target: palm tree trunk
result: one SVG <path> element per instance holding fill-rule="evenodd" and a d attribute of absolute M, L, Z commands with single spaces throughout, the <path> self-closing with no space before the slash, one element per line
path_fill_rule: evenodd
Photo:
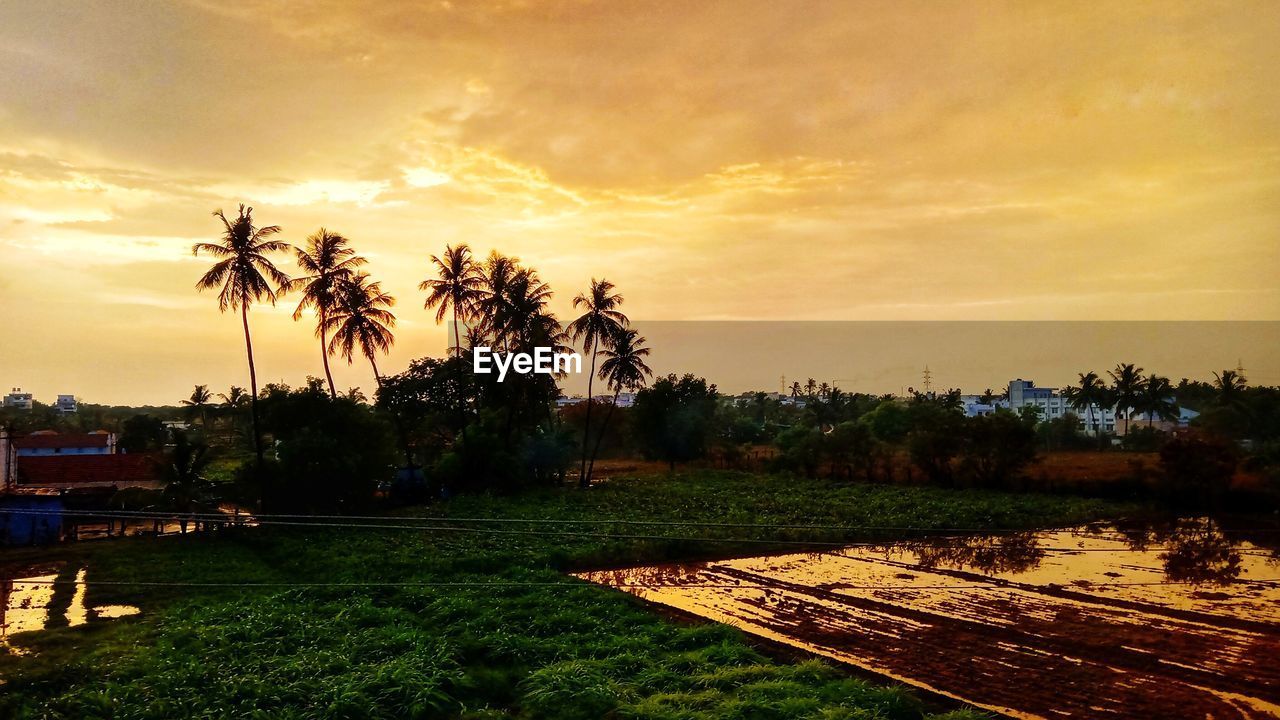
<path fill-rule="evenodd" d="M 372 368 L 375 378 L 376 387 L 380 390 L 381 384 L 381 377 L 374 357 L 371 353 L 368 357 L 371 364 Z"/>
<path fill-rule="evenodd" d="M 615 390 L 613 401 L 608 410 L 592 451 L 587 469 L 587 480 L 589 485 L 593 472 L 594 466 L 594 462 L 598 455 L 599 450 L 610 420 L 617 403 L 621 388 L 620 387 Z"/>
<path fill-rule="evenodd" d="M 457 304 L 455 302 L 453 307 L 454 323 L 455 347 L 455 351 L 460 358 L 461 356 L 461 351 L 460 336 Z"/>
<path fill-rule="evenodd" d="M 596 348 L 597 342 L 593 339 L 591 351 L 591 368 L 588 380 L 587 408 L 586 412 L 583 443 L 582 458 L 580 469 L 580 479 L 579 484 L 581 488 L 589 488 L 589 478 L 587 474 L 587 457 L 592 405 L 592 392 L 596 361 Z"/>
<path fill-rule="evenodd" d="M 320 341 L 322 353 L 323 365 L 328 385 L 332 399 L 336 399 L 336 389 L 330 368 L 329 355 L 327 347 L 325 325 L 326 317 L 325 311 L 320 311 Z"/>
<path fill-rule="evenodd" d="M 241 298 L 242 321 L 246 345 L 248 364 L 250 374 L 251 392 L 251 412 L 253 429 L 255 453 L 258 469 L 262 467 L 264 460 L 264 453 L 259 424 L 258 391 L 250 330 L 248 322 L 248 305 L 247 298 Z"/>

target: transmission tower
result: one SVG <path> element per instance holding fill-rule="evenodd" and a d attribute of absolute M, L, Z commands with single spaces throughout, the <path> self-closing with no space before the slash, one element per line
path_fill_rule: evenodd
<path fill-rule="evenodd" d="M 931 390 L 932 378 L 932 374 L 928 366 L 926 365 L 923 371 L 922 377 L 924 393 L 927 395 Z"/>

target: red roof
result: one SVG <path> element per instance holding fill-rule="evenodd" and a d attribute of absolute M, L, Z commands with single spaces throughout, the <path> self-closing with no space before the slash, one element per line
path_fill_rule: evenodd
<path fill-rule="evenodd" d="M 12 445 L 19 449 L 70 448 L 104 448 L 109 446 L 110 435 L 106 433 L 72 434 L 41 433 L 37 434 L 33 434 L 15 439 Z"/>
<path fill-rule="evenodd" d="M 21 456 L 16 457 L 17 483 L 22 486 L 51 486 L 97 484 L 134 484 L 158 481 L 158 455 L 146 453 L 130 454 Z"/>

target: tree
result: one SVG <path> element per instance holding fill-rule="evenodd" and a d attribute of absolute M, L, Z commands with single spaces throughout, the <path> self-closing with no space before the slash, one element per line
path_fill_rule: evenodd
<path fill-rule="evenodd" d="M 128 453 L 138 453 L 162 450 L 169 438 L 169 434 L 164 424 L 160 419 L 150 415 L 138 414 L 124 421 L 117 443 L 119 450 Z"/>
<path fill-rule="evenodd" d="M 447 313 L 453 312 L 455 351 L 460 357 L 463 351 L 460 332 L 460 322 L 471 318 L 483 294 L 484 280 L 467 244 L 460 244 L 455 248 L 447 245 L 443 258 L 433 255 L 429 258 L 436 268 L 437 278 L 421 281 L 419 288 L 429 293 L 424 305 L 425 309 L 437 308 L 436 323 L 442 322 Z"/>
<path fill-rule="evenodd" d="M 1107 372 L 1113 380 L 1112 391 L 1117 414 L 1123 413 L 1125 433 L 1127 434 L 1131 412 L 1140 403 L 1144 380 L 1141 374 L 1144 370 L 1133 363 L 1128 364 L 1118 364 L 1115 369 Z"/>
<path fill-rule="evenodd" d="M 1215 510 L 1230 487 L 1237 463 L 1237 456 L 1234 444 L 1223 438 L 1208 434 L 1194 434 L 1176 437 L 1160 449 L 1161 489 L 1166 500 L 1180 507 L 1191 508 L 1201 512 Z"/>
<path fill-rule="evenodd" d="M 193 415 L 200 418 L 202 429 L 207 425 L 207 412 L 212 398 L 212 394 L 206 385 L 196 385 L 191 395 L 188 399 L 182 401 L 182 404 L 188 408 L 189 417 Z"/>
<path fill-rule="evenodd" d="M 600 365 L 599 378 L 607 381 L 607 386 L 614 390 L 613 397 L 606 414 L 592 451 L 587 469 L 587 482 L 589 485 L 597 455 L 622 390 L 634 390 L 644 385 L 646 378 L 652 376 L 652 371 L 644 361 L 651 351 L 643 345 L 647 340 L 638 334 L 636 330 L 628 328 L 620 328 L 617 333 L 609 338 L 601 354 L 605 359 Z"/>
<path fill-rule="evenodd" d="M 975 484 L 983 487 L 1000 488 L 1004 487 L 1019 474 L 1024 467 L 1035 459 L 1036 441 L 1035 424 L 1004 410 L 987 415 L 965 419 L 960 456 L 960 470 Z"/>
<path fill-rule="evenodd" d="M 1243 411 L 1245 407 L 1244 395 L 1247 385 L 1247 380 L 1241 373 L 1235 370 L 1226 369 L 1220 373 L 1214 372 L 1215 404 L 1219 407 L 1226 408 L 1238 411 Z"/>
<path fill-rule="evenodd" d="M 326 319 L 327 329 L 333 333 L 327 350 L 332 353 L 340 353 L 351 364 L 357 351 L 370 361 L 376 383 L 382 383 L 376 360 L 376 353 L 388 353 L 394 343 L 395 316 L 387 309 L 395 304 L 395 298 L 382 291 L 379 282 L 370 282 L 367 274 L 359 273 L 354 275 L 340 287 L 335 305 Z"/>
<path fill-rule="evenodd" d="M 649 387 L 638 391 L 631 413 L 634 419 L 634 427 L 643 452 L 648 457 L 666 461 L 673 471 L 676 463 L 704 457 L 719 397 L 715 384 L 708 384 L 705 379 L 688 374 L 681 377 L 671 374 L 656 381 Z"/>
<path fill-rule="evenodd" d="M 161 478 L 164 483 L 162 496 L 166 509 L 180 514 L 179 520 L 181 532 L 185 533 L 192 514 L 216 508 L 217 500 L 215 492 L 216 484 L 206 479 L 204 473 L 211 459 L 207 445 L 200 443 L 192 443 L 184 432 L 176 430 L 173 434 L 174 445 L 161 465 Z"/>
<path fill-rule="evenodd" d="M 195 284 L 199 291 L 221 288 L 218 297 L 219 310 L 240 309 L 250 376 L 251 405 L 255 453 L 259 467 L 264 459 L 258 409 L 258 390 L 248 315 L 251 304 L 265 299 L 274 305 L 280 293 L 288 288 L 291 279 L 276 267 L 268 257 L 270 253 L 287 251 L 291 245 L 271 238 L 282 230 L 279 226 L 255 227 L 252 216 L 252 208 L 241 204 L 236 219 L 229 219 L 220 209 L 213 213 L 224 225 L 222 240 L 216 243 L 201 242 L 193 245 L 192 252 L 197 256 L 202 252 L 221 259 Z"/>
<path fill-rule="evenodd" d="M 1087 373 L 1080 373 L 1078 385 L 1064 389 L 1064 395 L 1073 409 L 1085 411 L 1088 425 L 1092 427 L 1100 446 L 1102 441 L 1102 432 L 1099 421 L 1095 420 L 1094 409 L 1106 407 L 1112 398 L 1104 382 L 1097 373 L 1091 371 Z"/>
<path fill-rule="evenodd" d="M 292 316 L 295 321 L 300 320 L 307 308 L 313 308 L 317 316 L 316 334 L 320 342 L 324 371 L 331 397 L 337 396 L 329 362 L 330 351 L 328 347 L 326 335 L 326 319 L 338 303 L 340 291 L 344 284 L 350 281 L 355 271 L 368 262 L 350 247 L 348 238 L 321 228 L 307 238 L 307 248 L 294 248 L 296 262 L 305 276 L 292 280 L 290 290 L 301 290 L 303 294 Z"/>
<path fill-rule="evenodd" d="M 580 486 L 588 487 L 587 460 L 589 443 L 593 380 L 596 373 L 597 347 L 602 340 L 615 336 L 621 329 L 629 324 L 628 317 L 618 310 L 623 301 L 623 296 L 614 292 L 615 286 L 605 279 L 593 279 L 589 291 L 573 298 L 573 308 L 582 308 L 586 311 L 569 325 L 569 331 L 574 342 L 581 341 L 584 350 L 590 355 L 591 363 L 588 379 L 588 405 L 582 450 L 582 458 L 580 470 Z"/>
<path fill-rule="evenodd" d="M 1169 379 L 1152 373 L 1144 381 L 1138 399 L 1137 408 L 1148 417 L 1147 428 L 1152 427 L 1154 420 L 1158 418 L 1163 421 L 1176 421 L 1179 416 L 1179 409 L 1174 399 L 1174 389 Z"/>

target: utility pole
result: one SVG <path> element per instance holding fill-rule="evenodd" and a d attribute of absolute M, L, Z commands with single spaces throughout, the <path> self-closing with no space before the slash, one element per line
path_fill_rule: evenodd
<path fill-rule="evenodd" d="M 925 365 L 922 376 L 924 393 L 927 397 L 931 391 L 932 379 L 932 374 L 927 364 Z"/>

